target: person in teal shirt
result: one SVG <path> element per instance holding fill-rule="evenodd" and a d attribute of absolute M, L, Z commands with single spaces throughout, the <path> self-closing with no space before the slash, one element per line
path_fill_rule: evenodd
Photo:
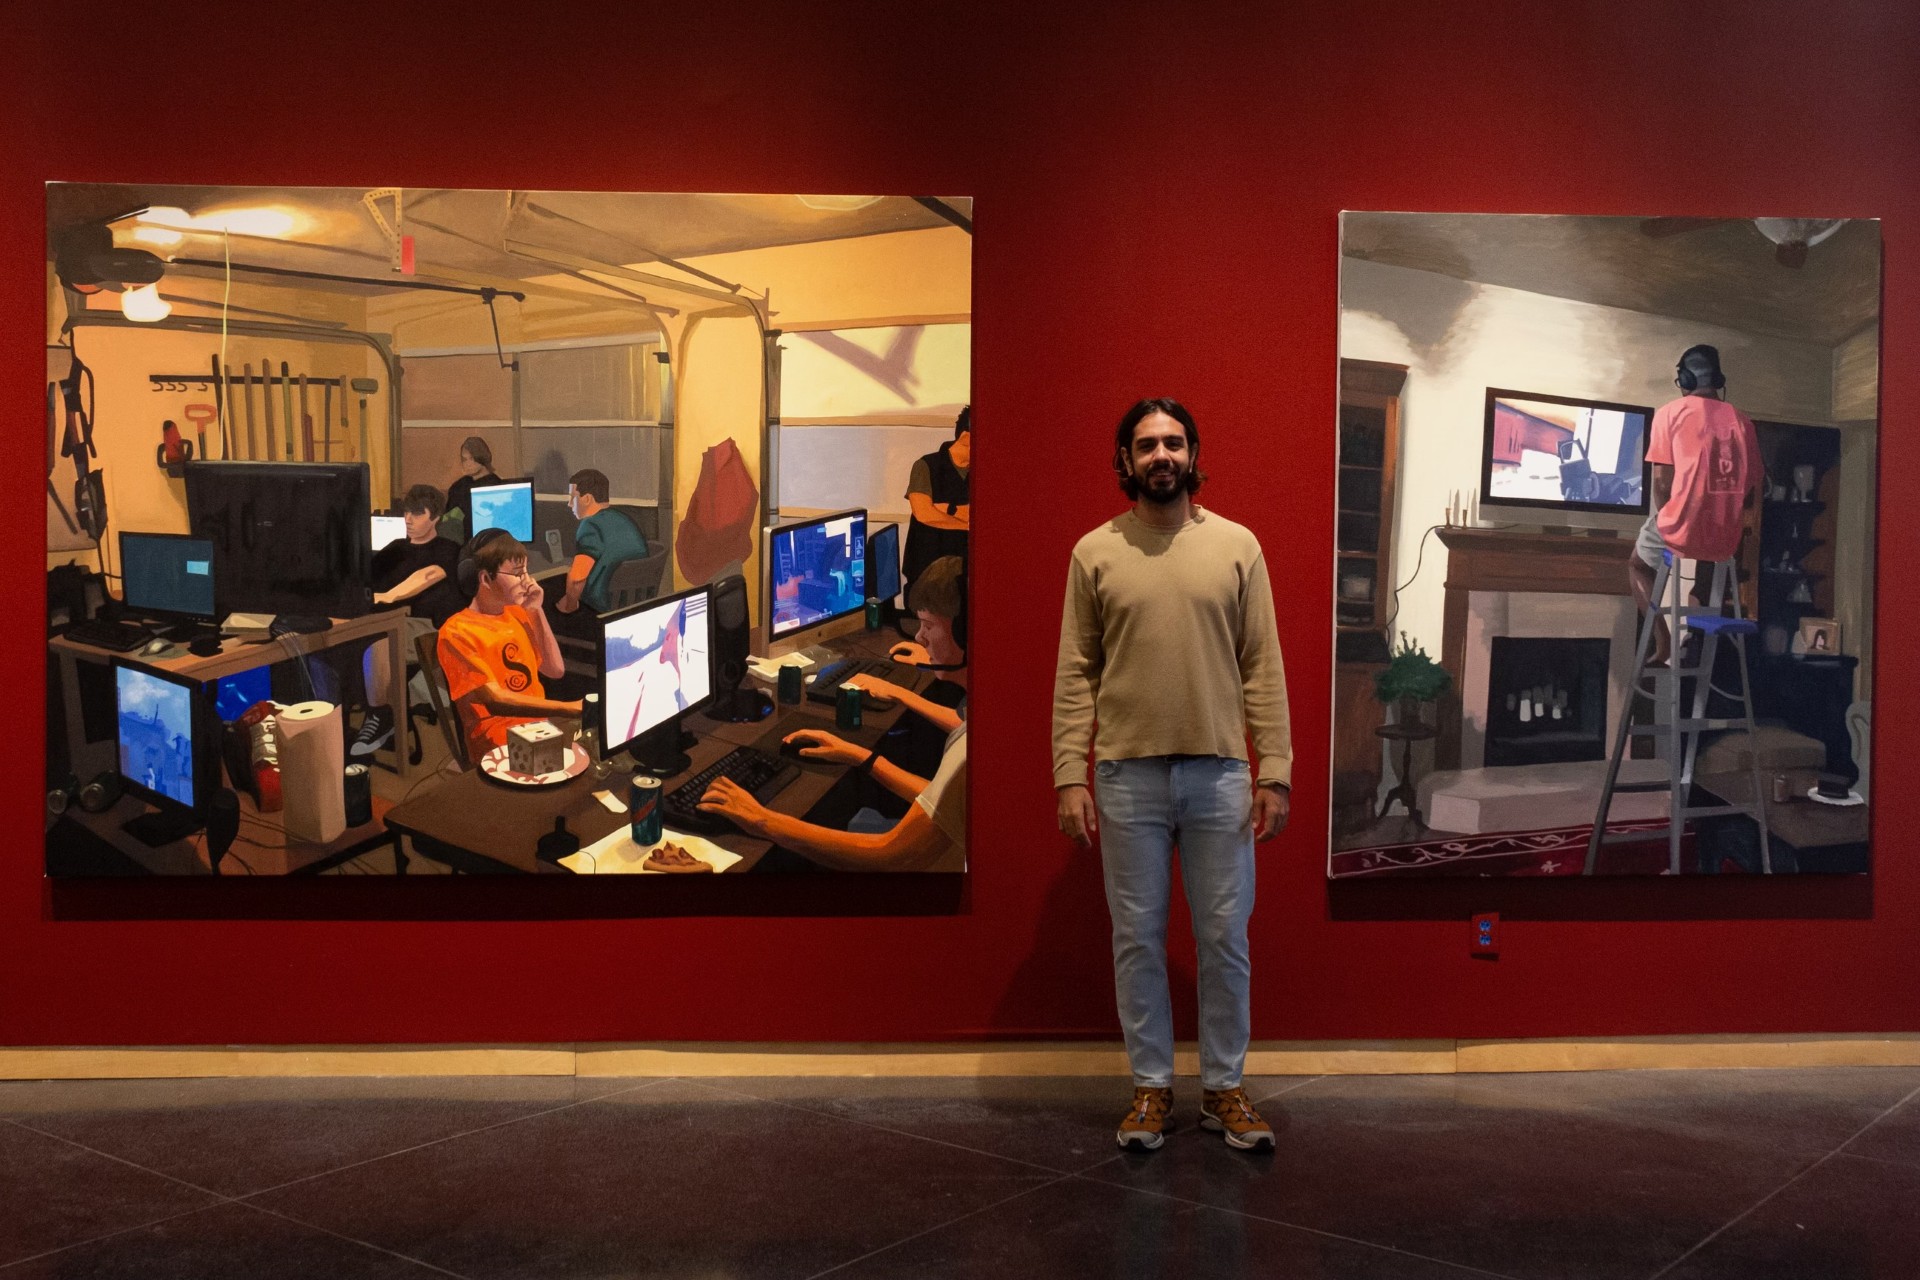
<path fill-rule="evenodd" d="M 608 585 L 618 564 L 648 555 L 647 540 L 628 516 L 610 506 L 610 481 L 604 473 L 588 467 L 570 476 L 569 506 L 579 522 L 575 535 L 575 554 L 567 574 L 565 591 L 554 599 L 554 610 L 563 615 L 592 615 L 608 609 Z"/>

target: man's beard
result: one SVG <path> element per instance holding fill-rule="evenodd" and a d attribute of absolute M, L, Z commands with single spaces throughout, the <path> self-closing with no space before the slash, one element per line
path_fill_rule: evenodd
<path fill-rule="evenodd" d="M 1137 480 L 1140 496 L 1157 505 L 1172 505 L 1185 493 L 1187 471 L 1177 465 L 1169 464 L 1151 470 Z"/>

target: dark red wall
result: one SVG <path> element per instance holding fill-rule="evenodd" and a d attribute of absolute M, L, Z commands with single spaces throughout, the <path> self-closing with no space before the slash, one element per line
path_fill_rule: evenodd
<path fill-rule="evenodd" d="M 442 6 L 136 7 L 110 24 L 91 5 L 48 5 L 9 60 L 0 201 L 0 369 L 21 466 L 0 482 L 18 626 L 3 648 L 22 692 L 11 737 L 26 745 L 0 791 L 14 835 L 0 870 L 0 1043 L 869 1040 L 1113 1032 L 1105 914 L 1096 863 L 1055 834 L 1048 749 L 1052 652 L 1069 545 L 1119 503 L 1104 462 L 1110 423 L 1140 394 L 1178 394 L 1205 432 L 1211 502 L 1264 539 L 1281 610 L 1300 761 L 1293 828 L 1265 852 L 1255 934 L 1255 1034 L 1272 1039 L 1919 1029 L 1920 803 L 1901 783 L 1902 745 L 1919 705 L 1914 522 L 1920 218 L 1920 29 L 1911 6 L 1892 4 L 1222 4 L 1211 18 L 1163 2 L 992 21 L 981 4 L 782 4 L 714 19 L 700 6 Z M 980 417 L 973 877 L 957 901 L 919 885 L 826 879 L 726 886 L 438 883 L 45 884 L 39 856 L 39 415 L 44 179 L 490 187 L 945 193 L 977 196 L 975 400 Z M 1871 880 L 1327 886 L 1325 878 L 1338 210 L 1342 208 L 1681 215 L 1821 214 L 1883 217 L 1886 271 L 1876 865 Z M 1486 908 L 1508 917 L 1499 962 L 1467 960 L 1467 915 Z"/>

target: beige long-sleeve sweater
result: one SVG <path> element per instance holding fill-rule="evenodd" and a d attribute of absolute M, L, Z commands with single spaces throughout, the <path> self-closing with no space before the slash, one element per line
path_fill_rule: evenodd
<path fill-rule="evenodd" d="M 1057 666 L 1053 731 L 1054 785 L 1085 784 L 1089 742 L 1098 761 L 1184 753 L 1247 759 L 1246 738 L 1252 738 L 1259 782 L 1290 784 L 1292 759 L 1288 704 L 1272 595 L 1261 547 L 1249 529 L 1197 507 L 1193 519 L 1175 531 L 1155 530 L 1130 511 L 1083 537 L 1074 549 L 1069 573 Z"/>

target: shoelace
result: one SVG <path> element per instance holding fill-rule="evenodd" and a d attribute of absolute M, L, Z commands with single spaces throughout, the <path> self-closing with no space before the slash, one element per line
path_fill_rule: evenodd
<path fill-rule="evenodd" d="M 1251 1123 L 1257 1122 L 1258 1118 L 1243 1091 L 1236 1091 L 1216 1097 L 1216 1106 L 1235 1113 L 1235 1118 Z"/>
<path fill-rule="evenodd" d="M 1160 1104 L 1160 1099 L 1155 1095 L 1143 1094 L 1136 1097 L 1135 1101 L 1136 1111 L 1132 1119 L 1144 1123 L 1150 1118 L 1150 1112 Z"/>

